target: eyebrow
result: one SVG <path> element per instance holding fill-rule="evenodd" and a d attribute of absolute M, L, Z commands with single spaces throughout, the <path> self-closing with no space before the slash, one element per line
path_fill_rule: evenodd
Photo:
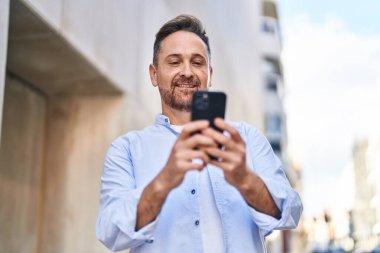
<path fill-rule="evenodd" d="M 182 55 L 177 53 L 173 53 L 175 54 L 170 54 L 165 57 L 165 59 L 167 59 L 171 57 L 175 57 L 182 58 Z M 200 57 L 206 60 L 207 60 L 207 58 L 201 54 L 197 53 L 193 53 L 192 55 L 191 53 L 191 57 Z"/>

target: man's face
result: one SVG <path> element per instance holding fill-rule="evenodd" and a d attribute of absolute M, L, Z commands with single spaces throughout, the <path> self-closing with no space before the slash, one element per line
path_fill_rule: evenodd
<path fill-rule="evenodd" d="M 165 38 L 161 43 L 156 65 L 150 65 L 150 74 L 153 86 L 158 86 L 160 93 L 163 107 L 168 107 L 177 110 L 190 112 L 191 108 L 191 102 L 193 93 L 197 90 L 202 89 L 207 89 L 210 85 L 210 81 L 212 74 L 212 68 L 210 67 L 209 58 L 206 45 L 196 34 L 185 31 L 178 31 Z"/>

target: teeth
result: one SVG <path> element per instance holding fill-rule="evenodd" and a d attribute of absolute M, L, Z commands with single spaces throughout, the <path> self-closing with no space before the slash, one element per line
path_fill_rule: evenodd
<path fill-rule="evenodd" d="M 193 85 L 181 84 L 176 86 L 179 86 L 177 87 L 191 88 L 196 87 Z"/>

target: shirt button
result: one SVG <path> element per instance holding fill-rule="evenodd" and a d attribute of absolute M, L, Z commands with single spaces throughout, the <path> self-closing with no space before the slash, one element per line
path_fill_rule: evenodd
<path fill-rule="evenodd" d="M 194 190 L 193 188 L 191 191 L 191 195 L 192 193 L 194 195 L 196 192 L 195 188 Z"/>
<path fill-rule="evenodd" d="M 199 220 L 196 220 L 195 223 L 196 226 L 200 225 L 199 224 Z"/>

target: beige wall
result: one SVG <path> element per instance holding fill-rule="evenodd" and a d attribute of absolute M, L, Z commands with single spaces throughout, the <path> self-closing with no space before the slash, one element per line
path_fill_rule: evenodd
<path fill-rule="evenodd" d="M 47 21 L 47 23 L 56 29 L 59 29 L 61 25 L 61 16 L 62 12 L 63 0 L 53 0 L 55 1 L 47 0 L 20 0 L 23 2 L 28 5 L 30 9 Z"/>
<path fill-rule="evenodd" d="M 106 252 L 105 248 L 96 240 L 95 229 L 99 196 L 99 183 L 104 155 L 111 141 L 122 132 L 123 125 L 120 118 L 123 113 L 122 107 L 124 98 L 120 96 L 75 96 L 69 95 L 49 97 L 34 90 L 34 88 L 18 80 L 8 76 L 5 91 L 3 140 L 0 155 L 0 203 L 1 201 L 0 223 L 3 227 L 0 238 L 0 247 L 4 252 Z"/>
<path fill-rule="evenodd" d="M 8 61 L 1 71 L 7 71 L 3 120 L 3 138 L 0 153 L 0 221 L 2 225 L 0 236 L 0 252 L 109 252 L 95 237 L 95 228 L 99 197 L 100 176 L 105 153 L 114 138 L 126 131 L 126 119 L 137 124 L 142 118 L 129 113 L 136 108 L 137 99 L 130 99 L 116 90 L 110 81 L 60 36 L 21 3 L 13 0 L 10 10 Z"/>
<path fill-rule="evenodd" d="M 46 104 L 46 100 L 44 96 L 33 91 L 30 87 L 11 77 L 7 76 L 5 92 L 3 119 L 3 135 L 0 153 L 0 221 L 1 227 L 0 244 L 1 252 L 15 253 L 22 252 L 35 252 L 38 246 L 38 240 L 41 205 L 41 191 L 42 174 L 44 154 Z"/>
<path fill-rule="evenodd" d="M 2 118 L 3 106 L 3 102 L 5 83 L 5 74 L 6 58 L 8 34 L 9 9 L 9 0 L 0 0 L 0 144 L 1 142 L 1 138 Z"/>
<path fill-rule="evenodd" d="M 48 102 L 46 148 L 45 180 L 43 193 L 44 199 L 44 209 L 42 217 L 42 235 L 40 252 L 105 252 L 105 248 L 96 240 L 95 227 L 99 197 L 99 187 L 104 155 L 112 139 L 123 131 L 120 119 L 122 112 L 123 98 L 119 96 L 57 96 L 48 98 Z"/>

